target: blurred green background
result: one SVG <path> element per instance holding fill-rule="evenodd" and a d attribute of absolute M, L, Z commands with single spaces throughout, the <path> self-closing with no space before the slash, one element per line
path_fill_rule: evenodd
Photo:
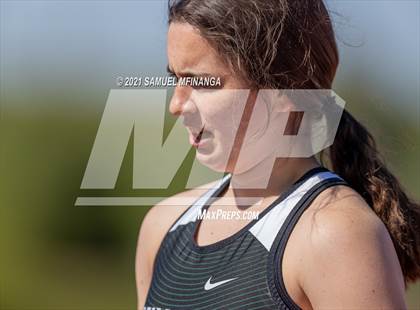
<path fill-rule="evenodd" d="M 142 193 L 132 189 L 132 145 L 130 141 L 115 190 L 80 190 L 80 185 L 110 88 L 115 88 L 116 76 L 162 76 L 166 74 L 166 1 L 1 1 L 0 12 L 0 118 L 0 245 L 0 309 L 134 309 L 136 304 L 134 261 L 138 231 L 147 207 L 74 207 L 77 196 L 134 196 Z M 387 163 L 413 197 L 420 201 L 419 58 L 419 1 L 327 1 L 333 14 L 342 59 L 334 89 L 347 103 L 347 108 L 370 129 L 377 139 Z M 407 298 L 410 309 L 420 309 L 420 288 L 418 284 L 409 288 Z M 181 189 L 170 187 L 164 194 L 169 195 Z"/>

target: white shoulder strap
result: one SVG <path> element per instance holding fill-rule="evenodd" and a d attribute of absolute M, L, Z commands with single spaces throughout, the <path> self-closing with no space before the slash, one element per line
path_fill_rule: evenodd
<path fill-rule="evenodd" d="M 279 231 L 284 224 L 287 217 L 304 195 L 307 192 L 317 184 L 327 179 L 334 178 L 339 178 L 336 174 L 329 172 L 321 172 L 310 177 L 278 204 L 274 207 L 255 224 L 249 230 L 264 246 L 269 251 Z"/>

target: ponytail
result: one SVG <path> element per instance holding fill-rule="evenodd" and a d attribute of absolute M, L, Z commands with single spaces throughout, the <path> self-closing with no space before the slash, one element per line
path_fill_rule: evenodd
<path fill-rule="evenodd" d="M 380 157 L 374 139 L 364 126 L 357 121 L 350 113 L 344 110 L 334 143 L 330 148 L 330 158 L 333 171 L 345 179 L 353 189 L 357 191 L 373 209 L 386 226 L 390 234 L 400 262 L 406 284 L 420 278 L 420 206 L 408 198 L 398 180 L 386 167 Z"/>

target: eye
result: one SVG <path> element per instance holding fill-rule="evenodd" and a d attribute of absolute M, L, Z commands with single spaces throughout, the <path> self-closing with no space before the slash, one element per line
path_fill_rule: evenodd
<path fill-rule="evenodd" d="M 214 91 L 220 89 L 220 87 L 208 86 L 192 86 L 192 88 L 198 91 L 204 91 L 202 92 L 209 91 Z"/>

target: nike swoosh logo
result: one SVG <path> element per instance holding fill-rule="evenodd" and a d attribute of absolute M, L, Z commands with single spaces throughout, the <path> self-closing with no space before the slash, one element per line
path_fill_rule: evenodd
<path fill-rule="evenodd" d="M 212 275 L 207 281 L 205 284 L 204 289 L 206 290 L 210 290 L 224 284 L 234 280 L 238 278 L 234 278 L 221 281 L 213 283 L 210 283 L 212 278 Z"/>

